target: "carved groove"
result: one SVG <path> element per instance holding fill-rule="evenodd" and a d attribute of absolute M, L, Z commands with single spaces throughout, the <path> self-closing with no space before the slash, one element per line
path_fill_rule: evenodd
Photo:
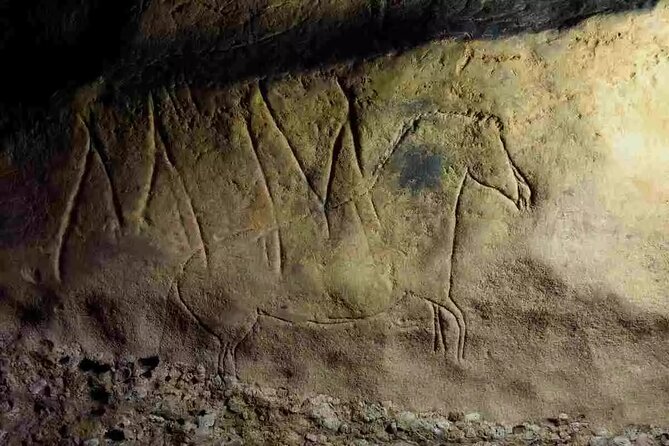
<path fill-rule="evenodd" d="M 283 256 L 282 250 L 281 231 L 276 212 L 276 207 L 271 189 L 265 173 L 265 169 L 260 159 L 257 148 L 258 142 L 255 137 L 250 120 L 250 116 L 245 120 L 247 133 L 248 135 L 253 155 L 261 176 L 263 188 L 266 195 L 270 202 L 272 208 L 271 210 L 273 222 L 276 228 L 276 245 L 278 249 L 278 256 L 275 252 L 275 259 L 274 266 L 277 271 L 277 273 L 282 274 L 283 268 L 283 264 L 282 260 Z"/>
<path fill-rule="evenodd" d="M 167 132 L 161 120 L 159 118 L 155 127 L 157 131 L 156 135 L 161 144 L 161 154 L 166 165 L 172 176 L 176 178 L 179 188 L 191 214 L 194 224 L 200 252 L 201 251 L 205 268 L 208 268 L 208 259 L 209 255 L 207 243 L 204 241 L 203 232 L 200 220 L 195 210 L 189 193 L 181 175 L 175 164 L 173 155 L 170 152 L 168 143 Z"/>
<path fill-rule="evenodd" d="M 101 162 L 102 169 L 106 177 L 110 192 L 115 216 L 121 229 L 125 227 L 125 220 L 122 206 L 114 188 L 114 185 L 112 177 L 112 167 L 111 162 L 107 154 L 104 143 L 97 130 L 94 120 L 94 115 L 91 111 L 89 127 L 89 131 L 91 136 L 91 150 L 94 151 Z"/>
<path fill-rule="evenodd" d="M 347 117 L 350 127 L 353 141 L 355 157 L 356 157 L 357 167 L 362 175 L 364 171 L 363 169 L 362 156 L 361 137 L 360 133 L 361 131 L 360 122 L 355 104 L 355 97 L 353 91 L 348 88 L 344 88 L 338 78 L 336 78 L 336 83 L 344 95 L 347 101 Z"/>
<path fill-rule="evenodd" d="M 378 223 L 379 227 L 381 226 L 381 221 L 375 201 L 372 193 L 371 190 L 366 193 L 368 193 L 372 209 L 375 215 L 375 217 Z"/>
<path fill-rule="evenodd" d="M 354 201 L 353 203 L 356 216 L 365 236 L 365 241 L 367 250 L 370 251 L 370 248 L 369 237 L 367 233 L 367 228 L 366 230 L 365 225 L 361 217 L 360 212 L 357 201 Z"/>
<path fill-rule="evenodd" d="M 155 117 L 154 102 L 152 94 L 150 92 L 147 100 L 148 118 L 149 128 L 147 133 L 148 141 L 149 156 L 151 157 L 151 163 L 149 171 L 147 184 L 139 201 L 139 211 L 138 213 L 140 221 L 145 221 L 145 216 L 150 197 L 152 192 L 155 188 L 157 179 L 157 170 L 158 152 L 156 144 L 156 134 Z"/>
<path fill-rule="evenodd" d="M 461 199 L 467 177 L 471 177 L 468 173 L 464 175 L 459 187 L 453 213 L 453 236 L 451 246 L 449 283 L 447 300 L 452 303 L 460 314 L 461 320 L 456 313 L 454 315 L 459 326 L 458 355 L 457 354 L 458 360 L 464 360 L 467 327 L 466 320 L 461 308 L 452 297 L 452 292 L 454 280 L 454 275 L 455 257 L 457 246 L 457 242 L 458 216 L 460 215 L 461 207 Z"/>
<path fill-rule="evenodd" d="M 118 204 L 114 199 L 114 195 L 113 188 L 110 177 L 109 178 L 108 172 L 104 167 L 104 161 L 101 156 L 99 150 L 91 149 L 92 156 L 96 157 L 97 161 L 102 168 L 103 172 L 105 172 L 105 176 L 108 188 L 110 190 L 110 194 L 112 198 L 112 207 L 114 210 L 114 216 L 116 220 L 120 227 L 122 227 L 122 221 L 119 213 L 120 209 L 119 210 Z"/>
<path fill-rule="evenodd" d="M 67 241 L 69 234 L 72 216 L 76 211 L 83 181 L 87 173 L 91 155 L 91 143 L 90 132 L 87 125 L 81 117 L 77 114 L 77 118 L 85 129 L 86 135 L 85 153 L 82 157 L 82 161 L 78 169 L 78 174 L 73 188 L 65 204 L 65 209 L 56 236 L 56 246 L 54 260 L 54 274 L 57 281 L 62 283 L 62 252 Z"/>
<path fill-rule="evenodd" d="M 434 341 L 433 352 L 438 353 L 443 348 L 445 351 L 445 342 L 443 339 L 443 335 L 440 316 L 439 313 L 440 310 L 438 306 L 433 303 L 430 307 L 432 311 L 433 316 L 434 332 Z"/>
<path fill-rule="evenodd" d="M 221 337 L 205 324 L 196 314 L 183 298 L 181 294 L 179 282 L 180 277 L 184 274 L 185 269 L 194 256 L 194 252 L 182 266 L 180 273 L 173 286 L 178 300 L 186 311 L 197 324 L 205 331 L 216 339 L 219 345 L 216 363 L 217 367 L 220 367 L 221 351 L 224 344 Z"/>
<path fill-rule="evenodd" d="M 311 192 L 322 205 L 323 199 L 318 192 L 314 184 L 311 182 L 306 174 L 306 170 L 301 160 L 298 156 L 296 151 L 277 117 L 276 113 L 268 99 L 266 82 L 259 82 L 258 87 L 259 93 L 264 105 L 266 108 L 273 124 L 279 132 L 289 148 L 292 156 L 296 163 L 299 171 L 302 178 L 308 186 Z"/>
<path fill-rule="evenodd" d="M 335 172 L 340 155 L 343 148 L 346 122 L 344 122 L 341 126 L 333 145 L 331 166 L 329 172 L 324 206 L 326 211 L 332 208 L 331 201 L 332 192 L 335 176 Z"/>

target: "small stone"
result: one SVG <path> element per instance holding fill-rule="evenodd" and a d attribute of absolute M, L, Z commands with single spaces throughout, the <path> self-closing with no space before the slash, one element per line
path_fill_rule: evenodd
<path fill-rule="evenodd" d="M 286 441 L 284 442 L 287 444 L 301 444 L 303 443 L 302 438 L 302 436 L 296 432 L 291 430 L 285 432 L 284 437 Z"/>
<path fill-rule="evenodd" d="M 658 440 L 660 436 L 664 434 L 665 432 L 664 430 L 656 426 L 652 425 L 651 425 L 647 433 L 652 437 Z"/>
<path fill-rule="evenodd" d="M 512 428 L 512 432 L 511 433 L 515 435 L 523 434 L 527 429 L 526 426 L 522 425 L 517 425 Z"/>
<path fill-rule="evenodd" d="M 244 444 L 243 440 L 239 437 L 238 436 L 233 434 L 233 435 L 229 436 L 218 445 L 221 446 L 243 446 Z"/>
<path fill-rule="evenodd" d="M 524 439 L 529 440 L 533 440 L 537 437 L 537 433 L 533 430 L 528 428 L 524 433 L 523 436 Z"/>
<path fill-rule="evenodd" d="M 200 377 L 204 377 L 206 374 L 206 369 L 203 364 L 198 364 L 196 368 L 196 370 L 198 374 Z"/>
<path fill-rule="evenodd" d="M 83 446 L 99 446 L 99 440 L 95 438 L 93 438 L 91 439 L 86 440 L 83 442 Z"/>
<path fill-rule="evenodd" d="M 241 398 L 234 396 L 228 400 L 227 404 L 227 408 L 233 413 L 239 414 L 243 412 L 245 404 Z"/>
<path fill-rule="evenodd" d="M 34 395 L 40 394 L 44 391 L 48 384 L 47 384 L 46 380 L 42 379 L 40 379 L 30 384 L 29 389 L 30 393 Z"/>
<path fill-rule="evenodd" d="M 435 420 L 435 426 L 440 429 L 444 431 L 446 431 L 450 430 L 452 426 L 451 422 L 445 419 L 441 418 Z"/>
<path fill-rule="evenodd" d="M 631 446 L 631 442 L 627 437 L 621 436 L 616 436 L 618 437 L 614 437 L 610 442 L 610 446 Z"/>
<path fill-rule="evenodd" d="M 0 401 L 0 413 L 7 413 L 11 411 L 13 406 L 11 402 L 9 401 Z"/>
<path fill-rule="evenodd" d="M 638 427 L 634 426 L 629 426 L 625 428 L 624 432 L 624 436 L 625 436 L 631 441 L 635 441 L 637 438 L 640 432 Z"/>
<path fill-rule="evenodd" d="M 455 442 L 462 442 L 465 436 L 465 433 L 459 429 L 455 428 L 456 429 L 451 429 L 448 433 L 447 437 L 448 441 Z"/>
<path fill-rule="evenodd" d="M 497 440 L 498 440 L 502 439 L 506 437 L 507 433 L 506 429 L 502 426 L 493 426 L 491 429 L 491 435 L 492 439 Z"/>
<path fill-rule="evenodd" d="M 400 430 L 407 431 L 411 430 L 413 425 L 416 420 L 416 415 L 411 412 L 401 412 L 397 418 L 397 428 Z"/>
<path fill-rule="evenodd" d="M 155 423 L 159 424 L 163 424 L 167 422 L 167 420 L 163 417 L 159 415 L 153 414 L 149 414 L 148 417 L 149 420 Z"/>
<path fill-rule="evenodd" d="M 325 402 L 321 402 L 318 406 L 314 407 L 311 412 L 311 417 L 317 421 L 321 426 L 329 430 L 333 431 L 337 431 L 341 425 L 341 421 L 339 420 L 337 415 L 333 408 L 329 403 Z"/>
<path fill-rule="evenodd" d="M 186 432 L 191 432 L 196 430 L 197 427 L 198 426 L 190 421 L 185 421 L 182 427 L 182 429 Z"/>
<path fill-rule="evenodd" d="M 387 414 L 387 410 L 382 406 L 375 404 L 366 405 L 362 411 L 362 417 L 365 422 L 372 422 L 384 418 Z"/>
<path fill-rule="evenodd" d="M 449 412 L 448 416 L 448 420 L 452 422 L 462 421 L 464 418 L 464 413 L 459 411 L 455 411 L 453 412 Z"/>
<path fill-rule="evenodd" d="M 231 388 L 235 388 L 239 385 L 237 378 L 233 376 L 227 375 L 223 377 L 223 381 L 226 387 Z"/>
<path fill-rule="evenodd" d="M 476 412 L 472 412 L 467 414 L 464 416 L 464 421 L 470 423 L 477 423 L 482 421 L 482 417 L 480 413 Z"/>
<path fill-rule="evenodd" d="M 635 446 L 656 446 L 657 443 L 655 441 L 651 436 L 645 433 L 642 433 L 637 436 L 635 443 Z"/>
<path fill-rule="evenodd" d="M 202 430 L 206 430 L 210 429 L 214 426 L 216 419 L 216 413 L 206 413 L 197 417 L 197 422 L 198 428 Z"/>
<path fill-rule="evenodd" d="M 558 416 L 558 419 L 563 422 L 567 422 L 570 418 L 568 414 L 564 413 L 560 413 Z"/>

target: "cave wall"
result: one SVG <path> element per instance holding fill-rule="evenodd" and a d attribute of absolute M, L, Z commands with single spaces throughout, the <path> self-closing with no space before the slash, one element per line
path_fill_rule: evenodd
<path fill-rule="evenodd" d="M 0 172 L 0 342 L 6 346 L 23 339 L 45 336 L 57 343 L 77 343 L 93 355 L 157 355 L 168 360 L 202 364 L 248 382 L 341 396 L 395 401 L 420 410 L 462 408 L 513 420 L 562 410 L 607 420 L 666 421 L 669 320 L 667 241 L 669 204 L 669 114 L 669 10 L 665 2 L 638 10 L 633 2 L 546 2 L 533 7 L 518 2 L 323 2 L 317 9 L 304 2 L 147 2 L 118 6 L 115 44 L 96 55 L 96 5 L 71 4 L 69 28 L 54 24 L 53 78 L 37 58 L 7 74 L 15 81 L 3 84 L 3 133 Z M 7 58 L 18 54 L 22 33 L 6 32 Z M 49 18 L 38 14 L 24 20 L 33 24 Z"/>

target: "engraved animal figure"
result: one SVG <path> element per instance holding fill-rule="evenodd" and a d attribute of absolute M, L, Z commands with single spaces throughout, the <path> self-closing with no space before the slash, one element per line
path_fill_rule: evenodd
<path fill-rule="evenodd" d="M 530 188 L 506 149 L 500 120 L 485 114 L 447 111 L 427 106 L 399 122 L 393 136 L 374 152 L 362 146 L 358 108 L 337 80 L 333 84 L 344 106 L 343 112 L 323 113 L 332 125 L 316 124 L 314 133 L 322 137 L 311 159 L 289 130 L 262 85 L 230 92 L 207 110 L 197 105 L 188 89 L 180 98 L 165 89 L 148 97 L 143 115 L 116 121 L 96 115 L 97 123 L 110 122 L 108 131 L 78 118 L 75 135 L 80 147 L 78 170 L 56 238 L 53 263 L 58 281 L 66 263 L 61 252 L 74 236 L 72 218 L 92 177 L 102 177 L 101 190 L 109 192 L 109 210 L 123 235 L 128 231 L 166 244 L 177 237 L 188 246 L 170 289 L 171 297 L 220 343 L 219 367 L 225 374 L 236 375 L 235 350 L 264 316 L 295 324 L 349 324 L 384 313 L 407 294 L 418 297 L 430 304 L 434 317 L 434 349 L 460 362 L 464 359 L 467 327 L 465 316 L 451 294 L 463 189 L 477 183 L 523 210 L 530 204 Z M 144 141 L 145 152 L 134 150 L 136 141 Z M 317 97 L 315 101 L 334 103 L 330 98 Z M 135 162 L 127 163 L 128 156 L 137 157 Z"/>
<path fill-rule="evenodd" d="M 189 312 L 221 342 L 220 370 L 235 376 L 235 350 L 263 316 L 291 323 L 324 324 L 352 323 L 384 313 L 407 294 L 421 297 L 433 307 L 435 321 L 433 350 L 449 352 L 457 363 L 464 359 L 467 326 L 464 314 L 451 295 L 453 258 L 457 247 L 457 226 L 463 188 L 475 183 L 491 189 L 523 211 L 530 203 L 531 189 L 505 149 L 500 120 L 490 116 L 434 110 L 416 114 L 398 129 L 396 136 L 373 166 L 363 169 L 350 106 L 333 142 L 329 166 L 321 175 L 328 179 L 320 189 L 303 166 L 261 89 L 251 91 L 248 106 L 236 125 L 238 150 L 247 154 L 248 182 L 254 186 L 253 199 L 248 205 L 252 210 L 244 227 L 226 237 L 216 235 L 209 249 L 209 268 L 196 254 L 186 262 L 174 290 Z"/>

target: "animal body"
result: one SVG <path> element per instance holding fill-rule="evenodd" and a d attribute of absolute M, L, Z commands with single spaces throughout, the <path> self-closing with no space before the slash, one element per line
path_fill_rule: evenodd
<path fill-rule="evenodd" d="M 433 307 L 435 318 L 435 350 L 442 350 L 458 363 L 464 359 L 467 326 L 464 314 L 451 295 L 452 268 L 463 187 L 476 183 L 491 189 L 521 210 L 529 206 L 531 190 L 505 147 L 500 119 L 479 113 L 448 111 L 426 105 L 398 123 L 382 148 L 370 156 L 361 142 L 360 110 L 349 93 L 336 82 L 340 97 L 349 99 L 341 110 L 320 119 L 311 133 L 320 143 L 305 143 L 280 110 L 281 102 L 271 98 L 264 84 L 253 84 L 239 96 L 238 106 L 200 111 L 208 117 L 207 125 L 198 124 L 198 114 L 186 114 L 178 99 L 164 90 L 149 97 L 144 115 L 146 131 L 142 138 L 149 149 L 145 180 L 137 186 L 135 205 L 123 207 L 129 200 L 112 186 L 119 221 L 150 233 L 152 226 L 158 227 L 170 206 L 175 207 L 189 247 L 179 267 L 170 290 L 197 322 L 221 342 L 219 368 L 226 374 L 235 375 L 235 351 L 261 317 L 270 317 L 290 323 L 332 324 L 351 323 L 383 313 L 408 294 L 422 298 Z M 107 139 L 99 125 L 81 120 L 82 132 L 89 135 L 87 162 L 113 163 L 113 150 L 100 148 Z M 170 193 L 171 199 L 160 201 L 160 194 Z M 310 153 L 301 148 L 310 144 L 316 145 Z M 455 337 L 453 345 L 445 340 Z"/>

